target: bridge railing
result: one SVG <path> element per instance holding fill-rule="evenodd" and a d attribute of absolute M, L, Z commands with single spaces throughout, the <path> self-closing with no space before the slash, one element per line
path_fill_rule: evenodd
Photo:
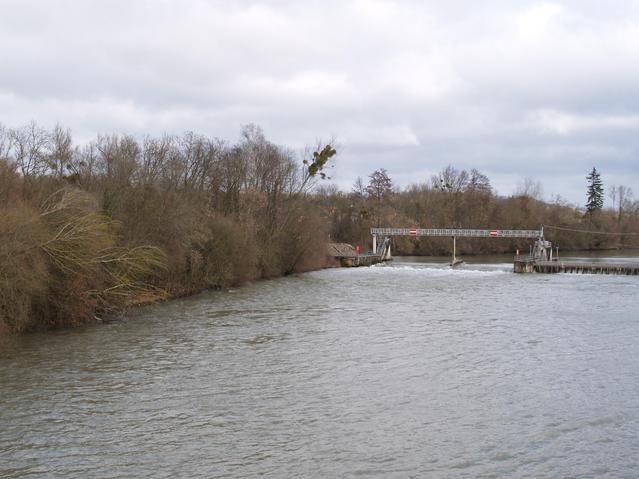
<path fill-rule="evenodd" d="M 371 234 L 383 236 L 434 236 L 457 237 L 487 237 L 510 238 L 538 238 L 544 235 L 541 230 L 506 230 L 492 229 L 494 230 L 482 229 L 428 228 L 371 228 Z"/>
<path fill-rule="evenodd" d="M 534 261 L 534 259 L 533 255 L 529 254 L 525 254 L 527 255 L 515 255 L 514 257 L 514 261 L 517 262 L 530 262 Z"/>

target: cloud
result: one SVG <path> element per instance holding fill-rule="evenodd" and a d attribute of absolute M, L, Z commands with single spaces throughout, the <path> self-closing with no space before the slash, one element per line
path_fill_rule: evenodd
<path fill-rule="evenodd" d="M 295 1 L 140 0 L 136 1 L 4 0 L 0 24 L 0 121 L 12 127 L 34 119 L 49 127 L 57 122 L 71 127 L 77 139 L 84 140 L 98 132 L 177 133 L 191 129 L 230 140 L 237 138 L 241 124 L 258 123 L 274 141 L 300 148 L 320 137 L 337 137 L 342 149 L 333 178 L 347 190 L 355 179 L 384 166 L 399 185 L 425 180 L 447 164 L 486 171 L 503 195 L 512 192 L 524 176 L 541 180 L 547 193 L 559 193 L 575 202 L 582 202 L 583 176 L 595 164 L 608 184 L 622 182 L 639 190 L 637 131 L 639 119 L 639 4 L 624 1 L 600 2 L 592 0 L 534 1 L 491 0 L 469 6 L 468 2 L 357 0 Z"/>
<path fill-rule="evenodd" d="M 419 146 L 419 140 L 417 136 L 410 126 L 406 125 L 389 125 L 381 127 L 375 126 L 352 125 L 348 126 L 344 125 L 344 131 L 339 140 L 349 145 L 357 145 L 371 147 L 386 147 Z"/>
<path fill-rule="evenodd" d="M 541 110 L 531 113 L 531 122 L 536 125 L 544 133 L 556 134 L 566 136 L 579 132 L 591 132 L 613 130 L 629 130 L 639 134 L 639 114 L 613 115 L 582 115 L 553 110 Z"/>

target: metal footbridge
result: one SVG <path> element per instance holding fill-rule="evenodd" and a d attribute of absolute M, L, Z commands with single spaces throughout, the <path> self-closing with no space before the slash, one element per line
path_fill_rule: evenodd
<path fill-rule="evenodd" d="M 435 228 L 371 228 L 371 233 L 375 239 L 376 236 L 428 236 L 451 237 L 467 237 L 524 238 L 543 238 L 543 228 L 536 230 L 511 230 L 489 229 L 457 229 Z"/>
<path fill-rule="evenodd" d="M 514 273 L 578 273 L 639 275 L 639 263 L 604 263 L 568 262 L 560 261 L 557 247 L 557 256 L 553 257 L 553 243 L 544 239 L 544 228 L 542 224 L 538 230 L 475 229 L 461 228 L 370 228 L 373 240 L 373 251 L 359 256 L 371 258 L 373 262 L 391 260 L 391 236 L 428 237 L 451 237 L 453 242 L 451 267 L 463 262 L 456 257 L 456 237 L 477 238 L 518 238 L 535 240 L 528 255 L 520 255 L 518 250 L 514 259 Z M 567 229 L 561 227 L 547 226 L 554 229 Z M 383 240 L 378 243 L 378 237 Z"/>
<path fill-rule="evenodd" d="M 453 228 L 371 228 L 371 233 L 373 237 L 373 251 L 377 252 L 377 240 L 378 236 L 388 239 L 392 236 L 406 236 L 421 237 L 425 236 L 438 237 L 451 237 L 453 240 L 452 260 L 451 265 L 455 265 L 462 262 L 456 256 L 456 238 L 461 237 L 484 238 L 519 238 L 536 239 L 539 244 L 550 249 L 550 244 L 544 241 L 543 236 L 543 226 L 538 230 L 515 230 L 493 229 L 475 229 Z M 388 244 L 387 258 L 390 259 L 390 244 Z M 387 243 L 385 239 L 384 244 Z"/>

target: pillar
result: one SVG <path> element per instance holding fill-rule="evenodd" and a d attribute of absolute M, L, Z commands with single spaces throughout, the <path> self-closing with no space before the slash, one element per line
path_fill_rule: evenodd
<path fill-rule="evenodd" d="M 453 253 L 451 265 L 455 266 L 456 254 L 456 236 L 453 236 Z"/>

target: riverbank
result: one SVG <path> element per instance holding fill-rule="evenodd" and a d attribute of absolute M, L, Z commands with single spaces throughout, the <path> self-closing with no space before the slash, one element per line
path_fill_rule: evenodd
<path fill-rule="evenodd" d="M 303 160 L 294 157 L 289 150 L 269 142 L 254 124 L 243 128 L 241 140 L 233 146 L 193 133 L 140 140 L 129 136 L 101 135 L 84 149 L 72 147 L 70 132 L 59 127 L 50 133 L 31 125 L 27 130 L 38 138 L 39 151 L 26 168 L 20 147 L 12 141 L 6 157 L 0 157 L 0 335 L 83 324 L 124 309 L 132 303 L 147 303 L 206 290 L 323 267 L 328 224 L 308 190 L 321 178 L 327 161 L 337 152 L 329 145 L 307 152 Z M 11 130 L 9 140 L 17 138 L 23 130 Z M 0 127 L 0 141 L 5 130 Z"/>
<path fill-rule="evenodd" d="M 161 302 L 167 302 L 192 296 L 205 292 L 246 286 L 258 281 L 273 279 L 286 275 L 252 278 L 219 285 L 213 285 L 196 289 L 192 287 L 188 289 L 178 287 L 174 285 L 169 289 L 153 288 L 130 293 L 118 307 L 106 308 L 102 310 L 93 310 L 85 317 L 68 322 L 58 323 L 52 323 L 48 321 L 34 321 L 34 326 L 18 330 L 13 330 L 0 322 L 0 337 L 5 339 L 17 333 L 22 333 L 51 330 L 91 323 L 108 322 L 124 315 L 133 310 L 138 310 L 144 307 Z M 639 249 L 633 249 L 595 250 L 585 250 L 563 251 L 562 255 L 567 257 L 582 256 L 589 258 L 605 257 L 622 257 L 627 254 L 636 254 Z M 411 255 L 395 256 L 396 261 L 408 261 L 420 263 L 447 263 L 451 260 L 448 256 Z M 316 262 L 312 265 L 306 263 L 304 268 L 300 267 L 295 273 L 300 273 L 341 267 L 337 261 L 326 253 L 320 263 Z M 512 259 L 512 255 L 472 254 L 463 256 L 470 264 L 499 261 L 509 263 Z M 3 346 L 0 340 L 0 348 Z"/>

